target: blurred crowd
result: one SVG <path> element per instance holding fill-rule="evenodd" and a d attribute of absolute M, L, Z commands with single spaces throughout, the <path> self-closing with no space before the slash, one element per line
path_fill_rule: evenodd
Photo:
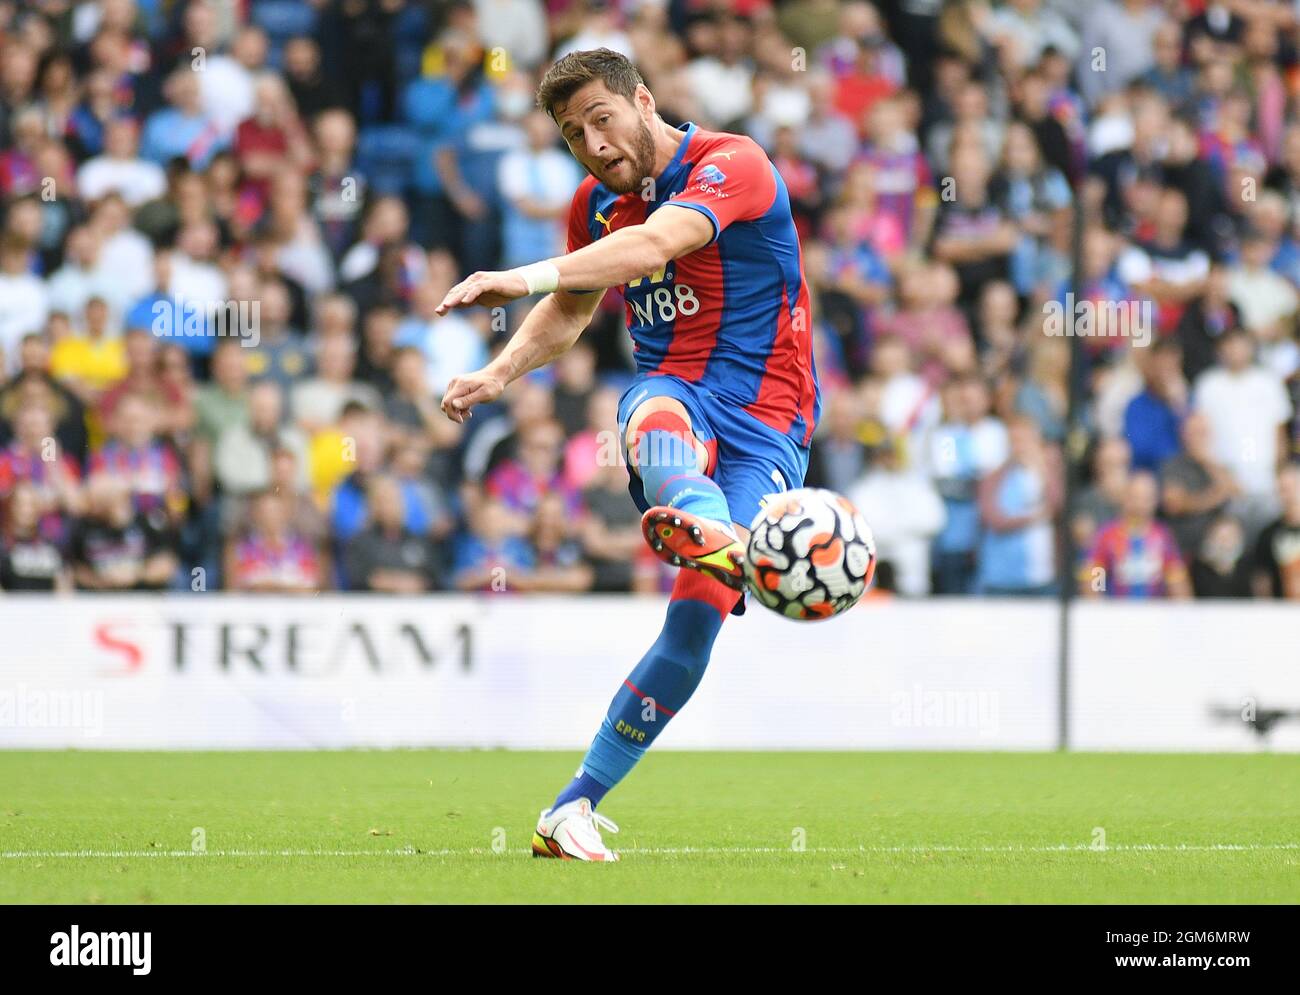
<path fill-rule="evenodd" d="M 0 0 L 0 589 L 315 591 L 665 591 L 672 574 L 645 550 L 613 436 L 617 400 L 633 369 L 620 296 L 611 290 L 582 342 L 550 369 L 528 376 L 462 428 L 437 410 L 447 380 L 485 363 L 529 307 L 435 315 L 441 296 L 467 271 L 515 266 L 564 251 L 564 219 L 581 174 L 533 97 L 541 71 L 565 51 L 607 46 L 641 67 L 666 121 L 748 133 L 765 147 L 790 191 L 815 304 L 815 348 L 825 404 L 807 481 L 848 494 L 875 529 L 879 589 L 904 595 L 1051 594 L 1063 573 L 1095 597 L 1300 597 L 1300 345 L 1300 70 L 1297 7 L 1272 0 L 909 0 L 877 5 L 855 0 Z"/>

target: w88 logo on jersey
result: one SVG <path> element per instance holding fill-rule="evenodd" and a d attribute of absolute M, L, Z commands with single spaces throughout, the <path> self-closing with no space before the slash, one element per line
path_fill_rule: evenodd
<path fill-rule="evenodd" d="M 637 325 L 648 326 L 673 322 L 679 315 L 689 317 L 699 311 L 701 304 L 693 289 L 687 285 L 673 282 L 672 273 L 661 269 L 647 278 L 643 277 L 629 283 L 625 295 Z"/>

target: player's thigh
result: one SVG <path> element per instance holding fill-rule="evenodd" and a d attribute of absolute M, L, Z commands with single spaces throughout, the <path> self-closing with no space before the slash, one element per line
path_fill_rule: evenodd
<path fill-rule="evenodd" d="M 708 444 L 715 438 L 707 420 L 691 396 L 688 385 L 666 382 L 654 385 L 642 398 L 637 391 L 630 392 L 620 410 L 621 436 L 629 467 L 635 472 L 638 458 L 638 441 L 643 432 L 659 429 L 690 443 L 695 451 L 698 465 L 707 473 L 712 469 L 714 447 Z"/>
<path fill-rule="evenodd" d="M 807 467 L 808 450 L 787 437 L 745 431 L 734 433 L 741 438 L 735 443 L 725 431 L 720 441 L 718 467 L 715 477 L 727 501 L 733 522 L 747 530 L 762 508 L 763 499 L 771 495 L 802 487 Z"/>

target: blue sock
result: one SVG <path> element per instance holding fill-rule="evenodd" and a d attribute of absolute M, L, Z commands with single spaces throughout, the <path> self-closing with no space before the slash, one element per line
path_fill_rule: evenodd
<path fill-rule="evenodd" d="M 689 511 L 694 514 L 730 525 L 731 517 L 726 499 L 722 491 L 699 465 L 693 436 L 679 416 L 664 417 L 667 412 L 656 412 L 645 420 L 663 426 L 677 425 L 675 429 L 667 427 L 642 428 L 636 448 L 635 461 L 645 499 L 652 505 L 664 505 Z"/>
<path fill-rule="evenodd" d="M 589 799 L 594 808 L 609 790 L 611 786 L 604 784 L 587 773 L 581 768 L 573 780 L 560 794 L 556 799 L 552 807 L 556 808 L 571 801 L 585 797 Z"/>
<path fill-rule="evenodd" d="M 735 595 L 714 582 L 720 593 L 721 605 L 686 597 L 671 600 L 661 634 L 617 692 L 575 778 L 556 799 L 556 806 L 580 797 L 589 797 L 594 807 L 605 793 L 629 773 L 669 721 L 686 703 L 704 675 L 715 639 Z M 691 583 L 702 582 L 698 575 L 691 575 Z"/>

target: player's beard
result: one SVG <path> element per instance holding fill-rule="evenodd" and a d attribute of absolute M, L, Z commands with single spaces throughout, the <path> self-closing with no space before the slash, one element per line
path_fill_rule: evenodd
<path fill-rule="evenodd" d="M 638 190 L 646 178 L 653 176 L 655 153 L 655 144 L 653 134 L 647 125 L 642 121 L 628 158 L 631 166 L 630 179 L 624 183 L 613 181 L 603 176 L 598 177 L 608 189 L 617 194 L 625 194 Z"/>

